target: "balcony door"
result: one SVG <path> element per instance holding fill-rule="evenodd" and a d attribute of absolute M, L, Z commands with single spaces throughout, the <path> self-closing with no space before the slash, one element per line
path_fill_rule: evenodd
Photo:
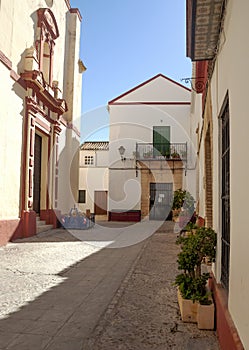
<path fill-rule="evenodd" d="M 159 156 L 161 155 L 166 156 L 170 154 L 170 126 L 154 126 L 153 129 L 153 142 L 154 156 Z"/>

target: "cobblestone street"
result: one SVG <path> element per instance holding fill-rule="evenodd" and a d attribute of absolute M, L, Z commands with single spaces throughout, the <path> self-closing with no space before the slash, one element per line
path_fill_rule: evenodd
<path fill-rule="evenodd" d="M 2 282 L 0 289 L 1 312 L 0 327 L 0 350 L 113 350 L 123 349 L 146 350 L 189 349 L 218 350 L 218 345 L 215 332 L 198 330 L 196 324 L 183 324 L 180 319 L 175 288 L 172 283 L 177 272 L 176 257 L 179 248 L 175 245 L 176 235 L 173 231 L 173 223 L 165 223 L 155 234 L 139 243 L 126 247 L 113 249 L 101 248 L 86 241 L 79 240 L 63 230 L 53 230 L 33 238 L 23 240 L 18 243 L 12 243 L 0 249 L 0 269 Z M 149 223 L 134 224 L 134 236 L 140 232 L 146 231 Z M 121 236 L 124 232 L 119 224 L 111 228 Z M 103 236 L 111 229 L 105 226 Z M 98 227 L 90 233 L 95 237 Z"/>
<path fill-rule="evenodd" d="M 142 253 L 137 262 L 124 281 L 121 287 L 95 331 L 91 336 L 87 349 L 106 350 L 118 349 L 123 350 L 127 349 L 132 350 L 160 350 L 173 349 L 178 350 L 182 349 L 187 350 L 214 350 L 219 349 L 215 333 L 211 331 L 199 331 L 196 324 L 183 323 L 180 318 L 179 310 L 176 295 L 176 289 L 172 283 L 177 272 L 176 255 L 179 247 L 175 245 L 176 234 L 172 233 L 173 229 L 172 223 L 167 222 L 147 241 Z"/>

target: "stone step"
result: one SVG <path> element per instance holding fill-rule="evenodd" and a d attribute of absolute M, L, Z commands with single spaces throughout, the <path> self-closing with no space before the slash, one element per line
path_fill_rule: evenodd
<path fill-rule="evenodd" d="M 36 220 L 37 226 L 42 226 L 46 224 L 47 223 L 43 220 Z"/>
<path fill-rule="evenodd" d="M 53 225 L 47 225 L 46 224 L 39 226 L 37 224 L 37 233 L 45 232 L 49 230 L 53 229 Z"/>

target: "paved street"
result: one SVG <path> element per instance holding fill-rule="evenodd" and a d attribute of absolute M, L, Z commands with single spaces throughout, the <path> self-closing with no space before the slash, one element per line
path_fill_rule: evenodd
<path fill-rule="evenodd" d="M 130 349 L 134 350 L 187 349 L 217 350 L 218 346 L 214 332 L 199 331 L 195 325 L 183 324 L 180 320 L 176 298 L 176 292 L 172 282 L 176 273 L 176 255 L 179 249 L 175 244 L 176 235 L 173 231 L 172 223 L 166 223 L 160 229 L 157 222 L 145 222 L 133 225 L 126 225 L 118 223 L 105 223 L 95 226 L 93 230 L 67 232 L 61 229 L 48 231 L 35 237 L 12 243 L 0 249 L 0 271 L 1 275 L 0 296 L 0 350 L 85 350 L 89 349 L 104 350 Z M 158 232 L 151 236 L 154 231 Z"/>

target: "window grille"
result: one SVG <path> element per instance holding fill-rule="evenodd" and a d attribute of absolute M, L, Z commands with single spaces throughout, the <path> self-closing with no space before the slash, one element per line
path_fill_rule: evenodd
<path fill-rule="evenodd" d="M 85 156 L 85 165 L 93 165 L 94 163 L 94 157 L 92 156 Z"/>
<path fill-rule="evenodd" d="M 227 99 L 223 112 L 221 116 L 221 159 L 222 185 L 221 189 L 222 191 L 221 195 L 222 213 L 222 237 L 221 268 L 221 281 L 224 287 L 228 290 L 229 288 L 229 276 L 230 254 L 230 136 L 229 113 L 229 104 Z"/>

